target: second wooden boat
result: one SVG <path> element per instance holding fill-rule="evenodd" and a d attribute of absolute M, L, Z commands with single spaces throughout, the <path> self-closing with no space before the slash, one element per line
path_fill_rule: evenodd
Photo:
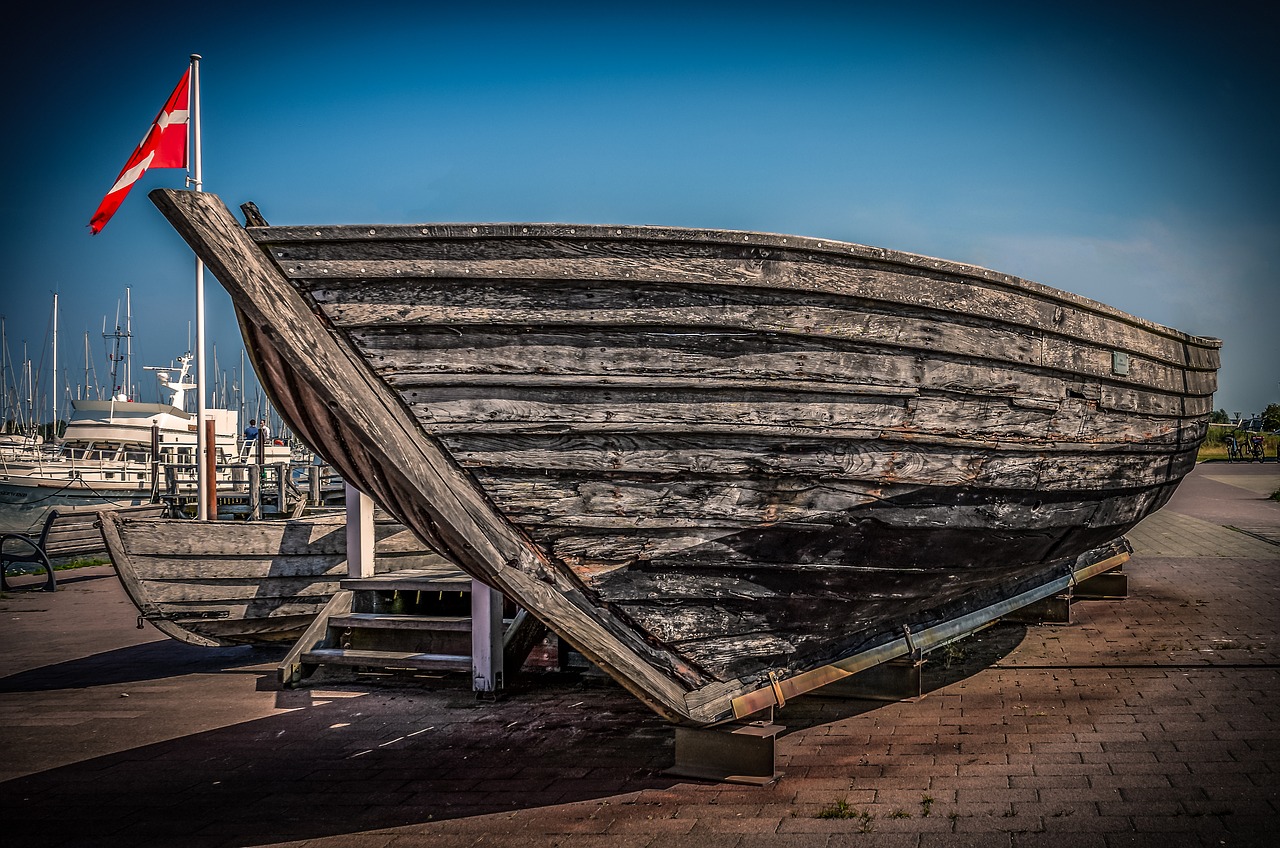
<path fill-rule="evenodd" d="M 128 514 L 105 511 L 100 514 L 103 538 L 120 580 L 142 618 L 173 639 L 202 646 L 293 642 L 299 637 L 335 593 L 348 572 L 344 515 L 246 522 L 133 517 Z M 404 526 L 388 519 L 375 522 L 377 565 L 380 573 L 452 565 L 425 546 Z"/>

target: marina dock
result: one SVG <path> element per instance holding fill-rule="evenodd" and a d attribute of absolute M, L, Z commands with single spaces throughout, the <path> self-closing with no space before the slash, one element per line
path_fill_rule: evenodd
<path fill-rule="evenodd" d="M 779 779 L 765 788 L 693 781 L 664 774 L 673 757 L 671 727 L 618 686 L 596 677 L 551 674 L 514 681 L 503 699 L 478 699 L 466 679 L 429 682 L 360 681 L 284 691 L 274 681 L 280 651 L 249 648 L 199 648 L 170 640 L 138 618 L 109 566 L 61 572 L 57 593 L 14 592 L 0 602 L 0 782 L 8 835 L 14 845 L 355 846 L 726 846 L 1001 846 L 1268 845 L 1280 807 L 1280 620 L 1280 504 L 1265 498 L 1280 485 L 1280 463 L 1199 465 L 1166 506 L 1132 531 L 1127 599 L 1075 602 L 1068 625 L 1000 623 L 956 644 L 927 666 L 924 698 L 888 703 L 804 695 L 776 712 Z"/>

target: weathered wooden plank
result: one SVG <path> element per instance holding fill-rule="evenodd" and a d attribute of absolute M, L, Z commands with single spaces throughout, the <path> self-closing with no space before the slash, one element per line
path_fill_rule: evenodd
<path fill-rule="evenodd" d="M 525 474 L 543 477 L 601 475 L 704 475 L 806 477 L 844 479 L 906 484 L 1092 490 L 1100 474 L 1122 485 L 1138 485 L 1169 464 L 1170 447 L 1157 452 L 1151 445 L 1112 444 L 1108 450 L 1086 450 L 1065 440 L 1017 449 L 877 440 L 762 436 L 758 434 L 607 433 L 539 434 L 495 433 L 477 429 L 474 433 L 449 435 L 443 442 L 461 463 L 487 475 L 516 477 Z"/>
<path fill-rule="evenodd" d="M 181 579 L 174 581 L 144 579 L 145 589 L 152 602 L 160 606 L 187 603 L 202 607 L 218 608 L 236 601 L 253 601 L 273 604 L 280 599 L 293 600 L 306 597 L 312 615 L 339 589 L 339 578 L 327 579 L 322 576 L 301 576 L 297 577 L 253 577 L 241 579 L 213 579 L 209 580 Z"/>
<path fill-rule="evenodd" d="M 177 522 L 166 519 L 128 519 L 122 524 L 129 548 L 135 555 L 172 554 L 207 556 L 234 555 L 244 550 L 270 551 L 281 556 L 300 556 L 345 555 L 345 521 L 339 518 L 245 522 Z M 375 525 L 377 552 L 381 553 L 423 552 L 424 544 L 402 525 L 385 523 Z"/>
<path fill-rule="evenodd" d="M 586 518 L 571 526 L 541 525 L 533 532 L 539 543 L 573 566 L 584 580 L 592 581 L 604 573 L 639 563 L 651 568 L 732 567 L 748 573 L 783 571 L 806 563 L 823 567 L 875 563 L 879 557 L 901 569 L 953 560 L 956 546 L 971 552 L 969 561 L 1012 564 L 1031 557 L 1038 536 L 1046 553 L 1062 547 L 1069 538 L 1074 549 L 1084 550 L 1117 536 L 1167 499 L 1174 481 L 1133 494 L 1121 494 L 1095 502 L 1087 500 L 1036 500 L 1040 493 L 1027 493 L 1023 500 L 992 494 L 985 502 L 955 503 L 955 495 L 918 489 L 914 505 L 906 492 L 895 501 L 833 521 L 781 522 L 767 526 L 705 521 L 699 526 L 679 526 L 677 522 L 658 520 L 600 520 L 594 528 Z"/>
<path fill-rule="evenodd" d="M 605 387 L 586 395 L 568 390 L 549 390 L 525 393 L 513 390 L 476 391 L 463 387 L 442 390 L 429 399 L 418 396 L 404 398 L 426 431 L 433 431 L 437 423 L 486 422 L 486 426 L 504 422 L 581 424 L 626 422 L 634 429 L 645 429 L 654 424 L 687 422 L 694 419 L 710 424 L 823 429 L 848 422 L 857 422 L 860 427 L 906 427 L 909 415 L 906 401 L 893 399 L 839 400 L 812 397 L 790 397 L 765 400 L 748 392 L 688 391 L 659 392 Z"/>
<path fill-rule="evenodd" d="M 975 327 L 913 317 L 815 307 L 736 306 L 662 309 L 572 310 L 552 308 L 487 310 L 474 307 L 445 308 L 422 303 L 395 309 L 376 306 L 360 307 L 345 305 L 328 307 L 325 312 L 337 325 L 377 326 L 380 321 L 393 328 L 412 324 L 449 325 L 545 326 L 602 329 L 625 326 L 663 326 L 675 332 L 750 331 L 793 334 L 802 337 L 817 334 L 826 338 L 913 351 L 941 352 L 1001 362 L 1048 367 L 1113 380 L 1111 351 L 1116 347 L 1091 347 L 1065 341 L 1052 345 L 1034 334 L 1000 327 Z M 1130 380 L 1169 391 L 1182 391 L 1182 369 L 1135 353 L 1131 359 Z M 1212 372 L 1190 372 L 1212 377 Z"/>
<path fill-rule="evenodd" d="M 997 437 L 1008 440 L 1166 443 L 1176 445 L 1200 438 L 1204 426 L 1202 422 L 1186 423 L 1177 418 L 1100 413 L 1090 402 L 1069 398 L 1053 404 L 1030 404 L 1007 398 L 974 398 L 962 403 L 953 398 L 926 396 L 901 400 L 732 390 L 709 386 L 703 389 L 607 386 L 572 389 L 561 386 L 531 389 L 497 386 L 454 386 L 405 392 L 405 400 L 426 431 L 447 434 L 514 423 L 525 424 L 530 432 L 552 425 L 561 429 L 624 423 L 639 433 L 682 422 L 697 422 L 697 427 L 733 425 L 786 428 L 789 432 L 836 431 L 852 426 L 877 430 L 916 431 L 963 437 Z"/>
<path fill-rule="evenodd" d="M 641 257 L 630 259 L 594 256 L 542 259 L 514 259 L 410 260 L 401 251 L 393 259 L 319 260 L 293 260 L 284 265 L 291 279 L 332 284 L 332 280 L 353 279 L 365 284 L 386 280 L 403 286 L 404 276 L 435 280 L 508 279 L 524 284 L 567 281 L 572 285 L 588 279 L 604 292 L 598 298 L 608 304 L 610 283 L 644 284 L 646 291 L 665 285 L 698 286 L 761 287 L 761 297 L 776 299 L 798 292 L 819 292 L 1014 324 L 1080 339 L 1110 339 L 1122 349 L 1146 354 L 1179 366 L 1186 365 L 1184 343 L 1089 310 L 1063 306 L 1042 297 L 983 285 L 973 280 L 940 274 L 921 280 L 920 275 L 867 269 L 834 263 L 761 259 L 683 257 L 677 262 L 663 263 Z M 366 287 L 369 298 L 382 293 L 375 288 Z M 326 290 L 318 289 L 317 300 Z"/>
<path fill-rule="evenodd" d="M 1112 373 L 1112 344 L 1091 345 L 1067 340 L 1051 340 L 1025 331 L 989 326 L 968 326 L 926 318 L 822 307 L 731 305 L 720 307 L 686 307 L 603 310 L 570 310 L 546 307 L 524 309 L 481 309 L 473 306 L 439 307 L 419 301 L 401 308 L 344 304 L 327 306 L 326 313 L 337 325 L 358 329 L 366 338 L 381 327 L 382 331 L 406 332 L 407 327 L 436 329 L 451 326 L 484 325 L 513 328 L 570 327 L 585 333 L 617 332 L 620 327 L 665 327 L 672 334 L 744 333 L 789 334 L 804 340 L 811 336 L 868 349 L 878 346 L 915 353 L 963 356 L 988 361 L 1040 367 L 1117 382 L 1138 384 L 1174 392 L 1213 393 L 1214 372 L 1190 370 L 1191 383 L 1183 385 L 1183 369 L 1136 353 L 1130 354 L 1130 372 L 1123 379 Z M 622 354 L 640 348 L 621 347 Z"/>
<path fill-rule="evenodd" d="M 879 484 L 868 482 L 794 479 L 785 483 L 727 478 L 684 480 L 661 479 L 503 478 L 484 474 L 486 488 L 507 513 L 522 524 L 543 528 L 529 531 L 539 538 L 560 528 L 608 528 L 644 539 L 658 530 L 708 527 L 740 529 L 766 522 L 843 523 L 874 504 L 877 520 L 890 523 L 895 515 L 892 498 L 926 489 L 923 484 Z M 1024 519 L 1036 527 L 1034 515 L 1022 515 L 1007 503 L 996 507 L 976 507 L 983 526 L 998 527 Z M 934 484 L 927 489 L 945 499 L 939 521 L 967 527 L 971 519 L 965 507 L 949 505 L 956 496 Z M 1073 519 L 1064 514 L 1054 521 L 1085 520 L 1109 501 L 1077 483 L 1074 488 L 1082 512 Z M 902 510 L 921 523 L 932 514 L 928 507 L 913 502 Z M 1126 491 L 1115 498 L 1125 503 L 1142 501 Z M 1053 510 L 1064 510 L 1060 495 L 1050 502 Z M 1152 474 L 1133 484 L 1149 485 Z M 1041 489 L 1047 499 L 1053 497 L 1053 490 Z"/>
<path fill-rule="evenodd" d="M 1033 367 L 997 367 L 935 353 L 910 355 L 852 348 L 839 349 L 830 340 L 736 333 L 689 336 L 637 331 L 585 331 L 579 334 L 524 331 L 503 334 L 469 331 L 467 349 L 458 349 L 456 332 L 431 326 L 410 331 L 352 331 L 353 340 L 388 384 L 402 391 L 455 383 L 459 375 L 485 375 L 494 380 L 508 380 L 523 375 L 651 378 L 687 376 L 703 381 L 771 379 L 782 373 L 809 384 L 851 384 L 864 392 L 868 375 L 874 375 L 881 392 L 898 389 L 1056 399 L 1077 396 L 1097 400 L 1100 408 L 1160 415 L 1206 414 L 1211 411 L 1211 397 L 1186 398 L 1181 387 L 1167 394 L 1103 382 L 1091 386 Z M 1184 409 L 1184 398 L 1194 404 Z"/>
<path fill-rule="evenodd" d="M 218 557 L 205 557 L 188 555 L 166 556 L 162 554 L 150 554 L 133 556 L 133 566 L 142 581 L 193 581 L 202 585 L 213 580 L 255 580 L 269 576 L 279 578 L 306 577 L 327 577 L 338 580 L 346 576 L 346 557 L 335 555 L 309 556 L 273 556 L 267 555 L 238 557 L 225 554 Z"/>

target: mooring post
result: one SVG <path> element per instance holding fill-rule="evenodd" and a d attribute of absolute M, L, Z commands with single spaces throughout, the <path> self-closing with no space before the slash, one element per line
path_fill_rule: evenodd
<path fill-rule="evenodd" d="M 214 419 L 209 419 L 204 422 L 205 443 L 207 448 L 205 460 L 203 483 L 205 487 L 203 494 L 203 502 L 207 505 L 208 511 L 207 520 L 216 521 L 218 516 L 217 501 L 217 464 L 216 427 Z"/>
<path fill-rule="evenodd" d="M 345 483 L 346 536 L 348 567 L 348 575 L 353 578 L 366 578 L 374 576 L 374 549 L 375 535 L 373 517 L 374 503 L 368 495 L 355 488 L 349 483 Z"/>
<path fill-rule="evenodd" d="M 473 670 L 473 688 L 477 693 L 494 692 L 503 688 L 503 595 L 480 581 L 473 578 L 471 586 L 472 648 Z"/>
<path fill-rule="evenodd" d="M 288 515 L 287 489 L 288 481 L 288 465 L 284 463 L 275 463 L 275 474 L 277 481 L 277 511 L 282 515 Z"/>
<path fill-rule="evenodd" d="M 256 466 L 250 466 L 246 477 L 247 483 L 249 503 L 249 519 L 255 521 L 260 520 L 262 516 L 262 506 L 261 501 L 262 481 L 261 476 Z"/>

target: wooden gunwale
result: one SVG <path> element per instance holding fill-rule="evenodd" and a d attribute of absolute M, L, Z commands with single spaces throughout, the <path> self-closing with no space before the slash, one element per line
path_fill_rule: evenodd
<path fill-rule="evenodd" d="M 492 296 L 486 289 L 501 284 L 516 317 L 541 287 L 554 288 L 589 280 L 592 286 L 592 310 L 620 312 L 638 283 L 644 283 L 646 296 L 662 308 L 664 291 L 681 288 L 683 309 L 699 304 L 727 306 L 726 297 L 733 304 L 735 292 L 743 303 L 786 304 L 792 307 L 861 309 L 884 314 L 887 310 L 929 321 L 943 315 L 951 323 L 989 328 L 994 322 L 1055 338 L 1096 343 L 1103 339 L 1114 349 L 1144 354 L 1178 366 L 1202 367 L 1216 347 L 1194 344 L 1119 319 L 1078 310 L 1068 315 L 1045 299 L 1022 295 L 1012 298 L 984 299 L 982 285 L 966 278 L 950 281 L 951 292 L 922 295 L 916 280 L 870 276 L 866 270 L 843 286 L 838 285 L 840 268 L 823 265 L 821 277 L 789 281 L 781 274 L 756 275 L 749 278 L 707 279 L 709 275 L 635 272 L 635 279 L 601 273 L 576 260 L 547 260 L 523 273 L 491 268 L 494 262 L 479 259 L 452 263 L 438 272 L 432 263 L 416 269 L 406 260 L 322 264 L 295 263 L 289 268 L 294 284 L 305 287 L 321 302 L 332 292 L 362 287 L 346 308 L 356 310 L 362 302 L 373 302 L 369 294 L 392 295 L 407 285 L 430 286 L 446 302 L 456 289 L 483 304 Z M 1206 354 L 1190 357 L 1190 349 L 1203 349 Z M 379 276 L 380 265 L 395 275 Z M 936 285 L 942 281 L 930 277 L 929 282 Z"/>
<path fill-rule="evenodd" d="M 616 242 L 640 240 L 675 244 L 768 247 L 802 252 L 810 255 L 861 259 L 880 266 L 951 275 L 1009 291 L 1032 294 L 1040 298 L 1100 315 L 1183 343 L 1210 348 L 1221 348 L 1221 340 L 1193 335 L 1137 317 L 1097 301 L 1036 282 L 965 263 L 834 240 L 742 231 L 624 225 L 506 224 L 476 224 L 275 226 L 270 228 L 248 227 L 247 231 L 266 246 L 332 245 L 336 243 L 389 242 L 419 243 L 426 239 L 452 239 L 462 243 L 488 240 L 535 241 L 551 238 L 564 243 Z"/>

